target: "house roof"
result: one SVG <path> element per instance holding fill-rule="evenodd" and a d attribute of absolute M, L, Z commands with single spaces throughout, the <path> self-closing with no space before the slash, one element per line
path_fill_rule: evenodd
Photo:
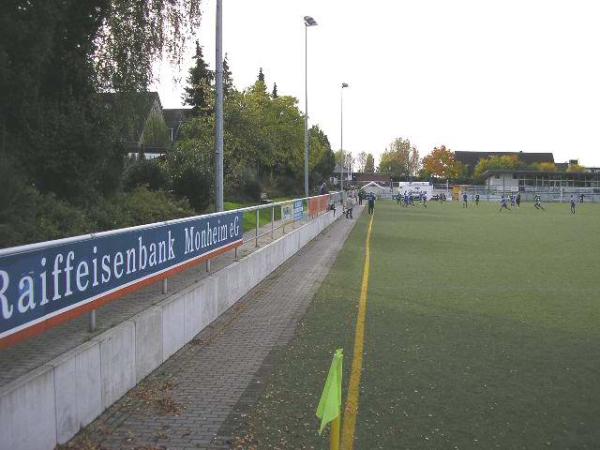
<path fill-rule="evenodd" d="M 455 160 L 460 162 L 469 168 L 470 172 L 474 169 L 480 159 L 483 159 L 495 156 L 517 156 L 524 164 L 530 164 L 544 162 L 550 162 L 554 163 L 553 153 L 539 153 L 517 152 L 481 152 L 459 151 L 455 151 Z"/>
<path fill-rule="evenodd" d="M 379 189 L 388 190 L 389 188 L 389 186 L 381 185 L 378 183 L 374 181 L 372 181 L 359 188 L 362 190 L 365 189 L 369 187 L 374 187 Z"/>
<path fill-rule="evenodd" d="M 121 129 L 121 138 L 128 144 L 137 144 L 142 134 L 147 120 L 152 108 L 157 101 L 162 110 L 159 94 L 156 92 L 135 92 L 125 93 L 109 92 L 109 93 L 99 93 L 99 100 L 106 108 L 111 110 Z"/>
<path fill-rule="evenodd" d="M 191 119 L 192 115 L 192 108 L 177 108 L 175 109 L 163 109 L 163 115 L 168 128 L 175 129 L 183 123 Z"/>

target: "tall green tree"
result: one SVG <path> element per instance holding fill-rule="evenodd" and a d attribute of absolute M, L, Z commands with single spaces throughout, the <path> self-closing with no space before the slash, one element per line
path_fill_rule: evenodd
<path fill-rule="evenodd" d="M 487 170 L 506 169 L 517 169 L 523 166 L 523 163 L 517 155 L 506 155 L 502 156 L 493 156 L 489 158 L 481 159 L 475 167 L 473 175 L 476 182 L 483 182 L 484 178 L 483 175 Z"/>
<path fill-rule="evenodd" d="M 187 81 L 188 85 L 184 90 L 185 91 L 184 100 L 185 104 L 192 106 L 192 111 L 194 116 L 206 116 L 212 114 L 214 108 L 213 95 L 213 90 L 214 72 L 209 69 L 207 64 L 204 60 L 202 48 L 197 40 L 196 43 L 196 50 L 194 58 L 195 62 L 194 66 L 189 71 L 189 76 Z"/>
<path fill-rule="evenodd" d="M 176 59 L 180 54 L 188 27 L 196 28 L 200 20 L 199 0 L 142 0 L 134 2 L 122 0 L 12 0 L 3 4 L 0 16 L 0 98 L 0 150 L 11 157 L 13 168 L 10 173 L 25 180 L 37 190 L 54 193 L 60 198 L 79 203 L 95 202 L 98 195 L 108 194 L 118 188 L 123 161 L 123 150 L 120 146 L 116 120 L 98 99 L 98 91 L 107 90 L 129 92 L 146 89 L 152 77 L 152 63 L 163 50 Z"/>
<path fill-rule="evenodd" d="M 351 152 L 339 150 L 335 152 L 335 158 L 336 164 L 341 166 L 343 158 L 344 164 L 344 172 L 349 171 L 353 171 L 354 166 L 355 162 L 355 158 Z"/>
<path fill-rule="evenodd" d="M 230 198 L 257 198 L 261 191 L 266 191 L 274 195 L 294 195 L 302 192 L 303 184 L 304 158 L 303 160 L 304 136 L 302 114 L 298 107 L 298 100 L 292 96 L 279 95 L 275 98 L 267 92 L 264 82 L 258 79 L 253 85 L 242 91 L 232 89 L 224 104 L 224 171 L 226 195 Z M 311 158 L 309 162 L 313 186 L 331 175 L 334 164 L 334 157 L 326 134 L 316 126 L 311 129 Z M 184 127 L 184 138 L 182 145 L 199 147 L 210 149 L 214 141 L 213 133 L 214 119 L 210 117 L 199 117 Z"/>
<path fill-rule="evenodd" d="M 368 153 L 366 157 L 365 167 L 364 169 L 364 173 L 371 174 L 375 173 L 375 162 L 373 154 L 369 153 Z"/>
<path fill-rule="evenodd" d="M 383 174 L 388 175 L 396 179 L 401 179 L 416 176 L 419 168 L 419 154 L 417 149 L 412 145 L 408 139 L 396 138 L 382 154 L 379 165 L 379 172 Z"/>
<path fill-rule="evenodd" d="M 228 94 L 234 89 L 232 73 L 229 66 L 228 56 L 226 52 L 223 62 L 223 88 L 224 98 L 227 98 Z"/>
<path fill-rule="evenodd" d="M 278 97 L 278 92 L 277 85 L 275 82 L 273 88 L 271 95 L 274 99 Z"/>
<path fill-rule="evenodd" d="M 310 130 L 309 134 L 310 138 L 310 148 L 311 150 L 309 159 L 310 181 L 311 186 L 317 186 L 324 181 L 331 177 L 335 168 L 335 155 L 331 147 L 328 137 L 318 125 L 313 125 Z"/>
<path fill-rule="evenodd" d="M 356 158 L 357 170 L 360 173 L 364 173 L 366 162 L 367 157 L 367 153 L 364 151 L 360 151 L 362 152 L 359 152 Z"/>

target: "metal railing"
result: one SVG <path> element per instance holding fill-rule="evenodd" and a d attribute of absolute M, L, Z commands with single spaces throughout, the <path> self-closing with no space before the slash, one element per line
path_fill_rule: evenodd
<path fill-rule="evenodd" d="M 285 200 L 226 211 L 176 219 L 131 227 L 71 237 L 50 241 L 36 243 L 10 248 L 0 249 L 0 257 L 11 256 L 37 251 L 47 250 L 67 244 L 73 244 L 136 231 L 148 230 L 162 226 L 179 224 L 197 219 L 212 219 L 232 213 L 242 213 L 243 228 L 241 244 L 234 246 L 233 250 L 226 250 L 225 252 L 234 251 L 234 257 L 237 262 L 239 255 L 238 248 L 254 241 L 254 248 L 258 247 L 260 238 L 269 235 L 275 240 L 275 230 L 281 229 L 284 235 L 286 231 L 286 226 L 293 226 L 297 223 L 307 223 L 330 210 L 330 205 L 341 202 L 342 196 L 340 192 L 334 192 L 329 194 Z M 277 221 L 276 209 L 302 201 L 302 215 L 293 214 L 289 217 L 283 217 L 281 213 Z M 96 330 L 96 308 L 88 312 L 88 329 L 91 333 Z M 161 279 L 160 287 L 162 294 L 168 294 L 168 274 Z M 255 217 L 254 229 L 246 229 L 244 225 L 248 222 L 244 219 L 252 213 Z M 270 210 L 270 220 L 261 227 L 261 210 Z M 211 260 L 219 256 L 206 255 L 206 271 L 211 272 Z M 318 207 L 312 209 L 308 206 L 318 204 Z M 327 208 L 322 207 L 326 200 Z"/>
<path fill-rule="evenodd" d="M 311 199 L 323 198 L 323 195 L 306 197 L 263 204 L 230 211 L 228 212 L 236 211 L 245 213 L 249 213 L 255 211 L 255 223 L 254 230 L 251 236 L 244 238 L 244 244 L 254 241 L 256 248 L 260 238 L 269 234 L 273 240 L 275 231 L 282 229 L 283 234 L 285 234 L 285 227 L 299 222 L 306 223 L 329 210 L 330 208 L 319 210 L 315 216 L 311 217 L 308 210 L 308 205 Z M 300 219 L 293 214 L 289 220 L 281 216 L 277 222 L 275 212 L 276 208 L 280 208 L 299 201 L 303 201 L 303 214 Z M 260 225 L 260 210 L 271 210 L 269 223 L 262 227 Z M 329 194 L 324 194 L 329 196 L 328 205 L 337 203 L 341 203 L 341 192 L 334 192 Z M 264 231 L 261 232 L 261 227 Z"/>

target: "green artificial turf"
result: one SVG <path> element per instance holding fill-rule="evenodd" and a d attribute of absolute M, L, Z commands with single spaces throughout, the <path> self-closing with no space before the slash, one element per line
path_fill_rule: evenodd
<path fill-rule="evenodd" d="M 600 446 L 600 345 L 600 297 L 598 290 L 600 235 L 600 207 L 586 203 L 570 216 L 568 204 L 547 204 L 545 213 L 526 203 L 518 210 L 498 212 L 498 205 L 485 203 L 464 209 L 457 202 L 405 209 L 391 202 L 377 202 L 371 247 L 371 272 L 367 310 L 364 365 L 356 433 L 358 449 L 429 448 L 591 448 Z M 363 214 L 305 316 L 292 343 L 280 351 L 264 392 L 247 420 L 248 430 L 260 448 L 327 448 L 327 438 L 316 435 L 318 421 L 313 417 L 334 349 L 342 346 L 345 352 L 344 400 L 350 366 L 368 216 Z"/>

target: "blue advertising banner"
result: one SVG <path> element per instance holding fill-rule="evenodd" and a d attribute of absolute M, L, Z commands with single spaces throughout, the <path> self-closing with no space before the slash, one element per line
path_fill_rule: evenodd
<path fill-rule="evenodd" d="M 84 306 L 107 297 L 117 298 L 135 289 L 141 284 L 148 284 L 216 254 L 241 244 L 243 240 L 243 212 L 234 212 L 213 216 L 199 217 L 87 236 L 77 239 L 49 242 L 47 246 L 39 245 L 19 247 L 0 251 L 0 346 L 7 337 Z"/>
<path fill-rule="evenodd" d="M 300 221 L 303 219 L 304 215 L 304 201 L 302 200 L 297 200 L 295 201 L 294 202 L 294 220 L 296 221 Z"/>

